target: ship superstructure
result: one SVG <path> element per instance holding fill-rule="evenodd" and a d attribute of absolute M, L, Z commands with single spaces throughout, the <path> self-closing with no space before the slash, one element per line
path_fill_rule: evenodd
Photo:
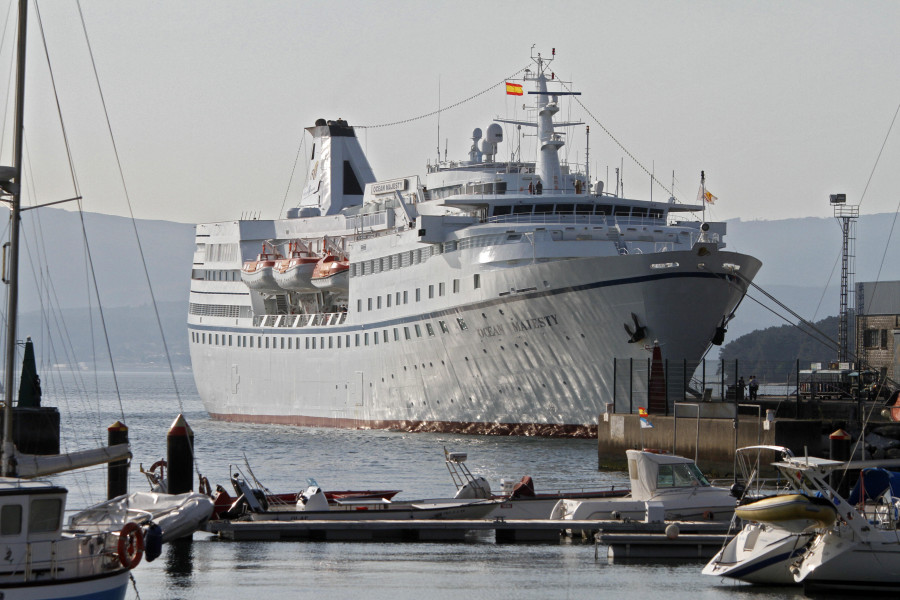
<path fill-rule="evenodd" d="M 564 92 L 549 91 L 547 61 L 537 55 L 535 71 L 525 77 L 534 86 L 534 123 L 497 120 L 484 131 L 474 130 L 468 160 L 431 163 L 423 180 L 416 176 L 377 181 L 352 128 L 345 120 L 319 121 L 308 129 L 314 144 L 307 183 L 299 206 L 279 220 L 242 220 L 198 225 L 188 318 L 192 364 L 198 390 L 212 418 L 249 422 L 456 432 L 586 436 L 595 434 L 598 416 L 612 396 L 613 358 L 648 359 L 650 348 L 659 347 L 663 359 L 697 361 L 718 337 L 760 266 L 756 258 L 724 250 L 725 224 L 690 219 L 702 206 L 621 198 L 558 157 L 564 140 L 553 120 Z M 497 121 L 533 126 L 541 146 L 536 161 L 497 159 L 504 131 Z"/>

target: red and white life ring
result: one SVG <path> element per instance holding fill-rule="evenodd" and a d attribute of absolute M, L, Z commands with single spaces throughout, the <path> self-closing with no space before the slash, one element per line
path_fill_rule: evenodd
<path fill-rule="evenodd" d="M 135 522 L 128 522 L 122 529 L 119 534 L 117 550 L 119 560 L 122 566 L 128 569 L 133 569 L 139 564 L 142 558 L 144 549 L 144 541 L 143 534 L 140 527 Z"/>

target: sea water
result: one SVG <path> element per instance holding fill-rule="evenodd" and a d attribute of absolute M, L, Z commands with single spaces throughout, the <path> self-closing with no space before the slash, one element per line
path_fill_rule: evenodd
<path fill-rule="evenodd" d="M 133 572 L 133 584 L 127 597 L 145 600 L 175 599 L 256 600 L 296 597 L 358 598 L 368 600 L 429 600 L 497 597 L 521 599 L 576 598 L 741 599 L 804 598 L 800 588 L 758 588 L 700 575 L 701 561 L 608 561 L 605 547 L 571 540 L 556 544 L 495 544 L 491 533 L 475 534 L 459 543 L 228 542 L 198 531 L 190 542 L 164 546 L 163 554 L 153 563 L 143 561 Z M 236 467 L 246 474 L 248 465 L 259 480 L 273 492 L 299 492 L 311 476 L 325 489 L 400 489 L 398 498 L 447 497 L 456 492 L 444 462 L 443 450 L 467 452 L 470 471 L 487 479 L 496 491 L 502 480 L 531 475 L 538 490 L 628 486 L 627 473 L 597 471 L 596 442 L 589 440 L 420 434 L 383 431 L 320 429 L 226 423 L 209 420 L 197 395 L 190 374 L 130 373 L 116 375 L 91 374 L 82 381 L 96 391 L 84 401 L 48 394 L 62 399 L 64 446 L 72 450 L 106 437 L 105 427 L 120 419 L 128 426 L 134 456 L 130 476 L 130 491 L 150 489 L 139 469 L 165 457 L 167 432 L 178 413 L 183 413 L 194 432 L 198 469 L 213 485 L 222 484 L 231 492 L 228 475 Z M 69 508 L 74 510 L 105 498 L 105 467 L 55 477 L 70 490 Z M 57 404 L 45 396 L 45 404 Z"/>

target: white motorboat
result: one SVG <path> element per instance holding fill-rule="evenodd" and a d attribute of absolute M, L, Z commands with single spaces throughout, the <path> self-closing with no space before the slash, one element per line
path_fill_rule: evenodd
<path fill-rule="evenodd" d="M 300 494 L 294 507 L 271 506 L 266 508 L 260 503 L 258 497 L 242 479 L 239 484 L 244 488 L 242 497 L 246 499 L 249 510 L 243 518 L 258 521 L 325 520 L 367 520 L 384 519 L 395 520 L 418 519 L 484 519 L 498 506 L 499 501 L 489 500 L 468 501 L 434 500 L 393 501 L 385 498 L 349 498 L 329 502 L 325 494 L 315 481 L 310 478 L 308 487 Z"/>
<path fill-rule="evenodd" d="M 736 499 L 729 488 L 712 486 L 692 459 L 649 450 L 627 450 L 628 465 L 631 493 L 623 498 L 589 499 L 560 499 L 550 518 L 581 520 L 631 519 L 636 520 L 694 520 L 727 521 L 731 519 L 736 505 Z"/>
<path fill-rule="evenodd" d="M 829 486 L 822 471 L 809 467 L 796 467 L 795 472 L 803 474 L 803 478 L 833 501 L 841 518 L 834 526 L 821 530 L 809 545 L 809 549 L 792 568 L 795 580 L 803 584 L 805 589 L 836 591 L 896 592 L 900 584 L 900 536 L 898 515 L 900 490 L 900 475 L 879 469 L 865 469 L 860 474 L 860 481 L 848 500 L 844 501 Z"/>
<path fill-rule="evenodd" d="M 558 502 L 563 499 L 578 500 L 623 497 L 628 494 L 627 488 L 598 490 L 580 489 L 576 490 L 536 491 L 532 477 L 527 474 L 518 481 L 502 480 L 502 493 L 493 493 L 489 482 L 483 477 L 473 475 L 466 465 L 467 453 L 461 452 L 449 452 L 445 449 L 445 463 L 458 492 L 452 499 L 458 501 L 470 499 L 470 501 L 487 500 L 499 501 L 496 507 L 487 517 L 491 518 L 500 518 L 508 520 L 535 519 L 549 519 Z"/>
<path fill-rule="evenodd" d="M 732 578 L 751 583 L 770 585 L 795 585 L 791 566 L 805 550 L 819 528 L 833 524 L 837 513 L 829 500 L 798 493 L 779 493 L 774 489 L 771 495 L 755 501 L 741 504 L 735 510 L 736 519 L 743 519 L 744 526 L 704 567 L 702 574 Z M 750 446 L 736 451 L 736 461 L 743 475 L 742 493 L 749 487 L 757 486 L 749 492 L 755 496 L 760 496 L 759 479 L 760 467 L 777 460 L 786 460 L 794 455 L 789 448 L 778 446 Z M 772 454 L 767 462 L 760 457 L 767 452 Z"/>

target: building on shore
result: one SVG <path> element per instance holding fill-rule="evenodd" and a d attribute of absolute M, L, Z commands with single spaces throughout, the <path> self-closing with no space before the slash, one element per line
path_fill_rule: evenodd
<path fill-rule="evenodd" d="M 867 364 L 870 368 L 879 370 L 881 374 L 896 381 L 900 376 L 900 307 L 900 281 L 889 281 L 885 282 L 858 282 L 856 286 L 856 302 L 857 312 L 856 325 L 857 355 L 861 364 Z"/>

